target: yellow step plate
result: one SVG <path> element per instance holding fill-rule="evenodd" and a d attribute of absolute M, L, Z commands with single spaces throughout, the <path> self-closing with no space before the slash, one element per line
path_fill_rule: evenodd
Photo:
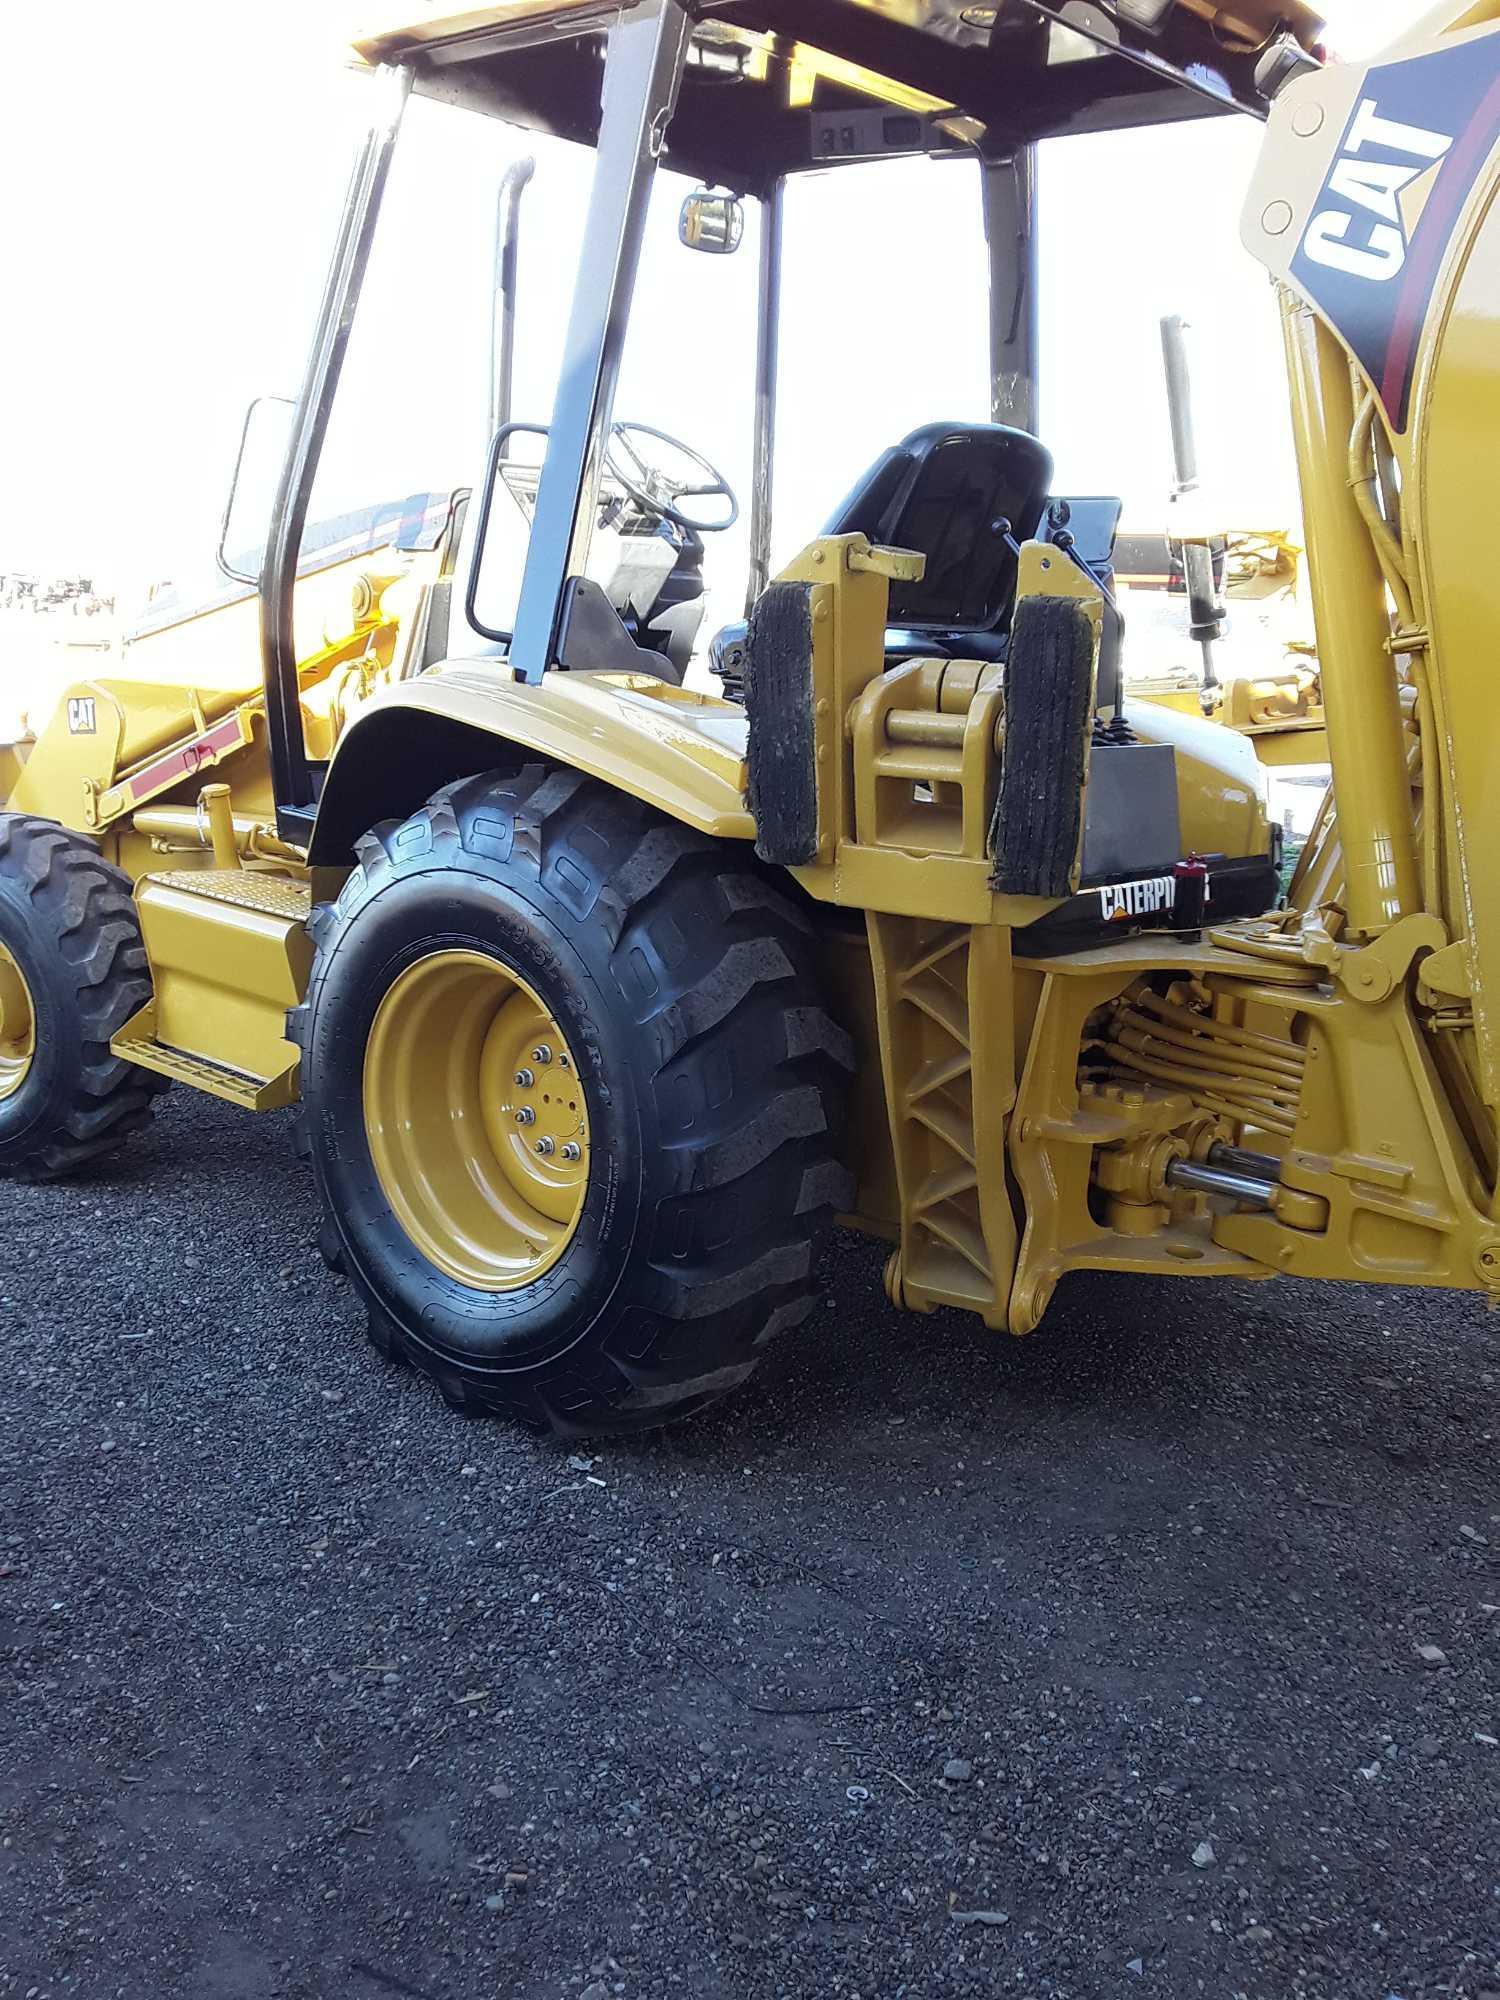
<path fill-rule="evenodd" d="M 276 1109 L 298 1101 L 300 1054 L 285 1038 L 286 1013 L 304 996 L 312 952 L 306 926 L 311 904 L 308 882 L 288 875 L 244 869 L 165 872 L 143 876 L 137 885 L 136 900 L 153 983 L 153 999 L 114 1036 L 111 1048 L 122 1058 L 255 1112 Z"/>
<path fill-rule="evenodd" d="M 255 872 L 249 869 L 225 870 L 201 870 L 159 872 L 143 878 L 138 890 L 148 883 L 161 890 L 175 891 L 245 911 L 296 922 L 305 922 L 311 912 L 311 891 L 308 882 L 276 874 Z"/>
<path fill-rule="evenodd" d="M 283 1074 L 267 1079 L 247 1075 L 131 1032 L 142 1023 L 138 1014 L 111 1043 L 111 1049 L 119 1058 L 205 1093 L 212 1094 L 255 1113 L 283 1108 L 298 1102 L 298 1062 L 294 1061 Z"/>

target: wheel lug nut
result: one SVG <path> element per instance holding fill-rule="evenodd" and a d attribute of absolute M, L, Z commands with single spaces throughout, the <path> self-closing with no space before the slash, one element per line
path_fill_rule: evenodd
<path fill-rule="evenodd" d="M 529 1107 L 524 1107 L 516 1113 L 516 1121 L 519 1126 L 530 1126 L 536 1122 L 536 1112 Z"/>
<path fill-rule="evenodd" d="M 532 1062 L 539 1065 L 546 1065 L 552 1063 L 553 1057 L 551 1047 L 543 1043 L 532 1051 Z"/>
<path fill-rule="evenodd" d="M 576 1142 L 569 1142 L 562 1148 L 562 1158 L 569 1163 L 576 1163 L 581 1160 L 582 1155 L 581 1148 Z"/>
<path fill-rule="evenodd" d="M 528 1068 L 522 1068 L 516 1072 L 514 1081 L 517 1087 L 524 1089 L 529 1089 L 533 1087 L 535 1080 L 534 1072 Z"/>
<path fill-rule="evenodd" d="M 544 1137 L 536 1142 L 535 1149 L 538 1155 L 545 1158 L 553 1155 L 556 1149 L 554 1141 L 549 1137 Z"/>
<path fill-rule="evenodd" d="M 566 1069 L 570 1067 L 570 1063 L 569 1058 L 566 1053 L 559 1053 L 556 1059 L 559 1068 Z"/>

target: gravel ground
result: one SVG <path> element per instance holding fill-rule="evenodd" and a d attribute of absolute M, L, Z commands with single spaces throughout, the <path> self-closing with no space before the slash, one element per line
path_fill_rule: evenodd
<path fill-rule="evenodd" d="M 284 1129 L 176 1092 L 150 1138 L 83 1184 L 4 1191 L 0 1310 L 9 1361 L 0 1396 L 0 1995 L 168 2000 L 585 2000 L 1197 1995 L 1258 2000 L 1500 1994 L 1498 1325 L 1473 1301 L 1392 1292 L 1074 1280 L 1033 1342 L 1013 1346 L 958 1316 L 898 1317 L 883 1301 L 878 1250 L 849 1238 L 825 1258 L 826 1309 L 730 1407 L 690 1427 L 587 1459 L 494 1426 L 466 1424 L 365 1347 L 347 1291 L 315 1259 L 310 1185 Z"/>

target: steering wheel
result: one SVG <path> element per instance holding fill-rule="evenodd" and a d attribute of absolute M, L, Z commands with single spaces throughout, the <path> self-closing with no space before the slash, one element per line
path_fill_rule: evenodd
<path fill-rule="evenodd" d="M 635 503 L 691 534 L 723 533 L 734 526 L 740 517 L 740 501 L 722 473 L 703 455 L 673 435 L 642 423 L 616 422 L 612 425 L 605 463 L 608 472 Z M 668 447 L 706 477 L 703 484 L 680 485 L 679 476 L 655 461 L 639 440 L 651 440 Z M 725 499 L 730 509 L 727 518 L 709 521 L 686 514 L 679 504 L 683 499 Z"/>

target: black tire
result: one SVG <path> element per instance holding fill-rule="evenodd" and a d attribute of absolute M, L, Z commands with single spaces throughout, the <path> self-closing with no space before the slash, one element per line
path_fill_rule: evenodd
<path fill-rule="evenodd" d="M 819 1001 L 809 925 L 782 888 L 745 851 L 705 838 L 578 774 L 535 765 L 514 776 L 486 776 L 454 784 L 409 820 L 365 835 L 344 893 L 314 916 L 316 955 L 306 1003 L 292 1013 L 289 1032 L 303 1049 L 303 1138 L 324 1207 L 323 1250 L 364 1294 L 376 1347 L 429 1373 L 453 1407 L 508 1416 L 567 1438 L 643 1429 L 702 1408 L 747 1379 L 769 1340 L 809 1314 L 813 1241 L 853 1196 L 838 1150 L 852 1046 Z M 376 1177 L 363 1117 L 363 1058 L 375 1011 L 400 972 L 435 948 L 486 952 L 522 975 L 547 1005 L 575 1052 L 588 1100 L 592 1160 L 581 1216 L 560 1263 L 521 1290 L 498 1295 L 470 1290 L 426 1260 L 392 1213 Z"/>
<path fill-rule="evenodd" d="M 151 997 L 149 973 L 129 877 L 103 860 L 94 842 L 51 821 L 20 814 L 0 814 L 0 940 L 20 967 L 31 997 L 37 1047 L 21 1087 L 0 1101 L 0 1170 L 23 1179 L 59 1178 L 109 1153 L 150 1122 L 153 1103 L 168 1081 L 112 1055 L 109 1040 Z"/>

